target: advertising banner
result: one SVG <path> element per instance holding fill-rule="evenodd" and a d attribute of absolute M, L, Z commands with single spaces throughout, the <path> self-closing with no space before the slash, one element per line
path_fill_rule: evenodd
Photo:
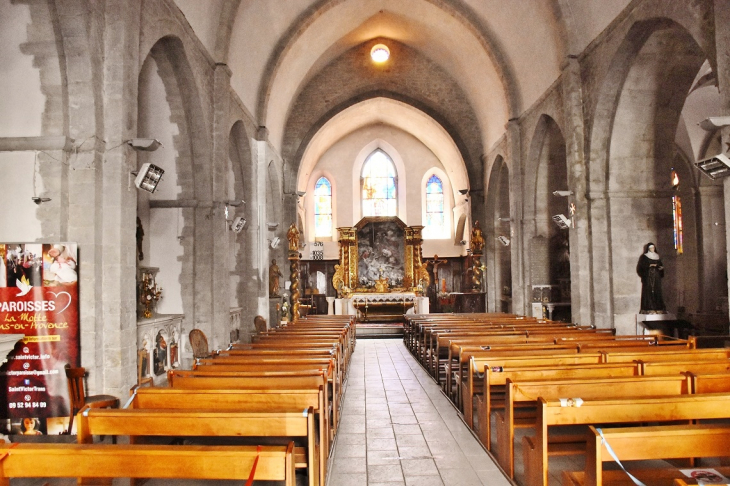
<path fill-rule="evenodd" d="M 25 335 L 8 357 L 8 361 L 0 369 L 0 433 L 34 435 L 63 433 L 69 416 L 68 388 L 64 368 L 66 364 L 75 367 L 79 365 L 78 258 L 76 243 L 0 243 L 0 333 Z"/>

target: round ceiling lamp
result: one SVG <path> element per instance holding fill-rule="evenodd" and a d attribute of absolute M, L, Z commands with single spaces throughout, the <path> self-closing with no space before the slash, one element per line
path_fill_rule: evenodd
<path fill-rule="evenodd" d="M 377 44 L 372 47 L 371 52 L 371 57 L 374 62 L 379 63 L 383 63 L 389 59 L 390 53 L 389 49 L 386 45 L 382 44 Z"/>

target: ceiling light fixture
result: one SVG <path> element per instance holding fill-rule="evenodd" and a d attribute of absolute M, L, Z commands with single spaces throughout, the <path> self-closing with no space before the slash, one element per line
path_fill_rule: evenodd
<path fill-rule="evenodd" d="M 377 44 L 372 47 L 371 52 L 371 57 L 374 62 L 379 63 L 383 63 L 389 59 L 390 53 L 389 49 L 386 45 L 382 44 Z"/>

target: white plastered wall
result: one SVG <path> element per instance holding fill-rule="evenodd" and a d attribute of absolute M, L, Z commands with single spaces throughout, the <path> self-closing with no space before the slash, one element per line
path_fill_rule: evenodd
<path fill-rule="evenodd" d="M 144 63 L 140 76 L 139 109 L 140 131 L 137 136 L 155 138 L 162 142 L 163 146 L 156 151 L 138 153 L 138 164 L 148 162 L 154 164 L 165 170 L 163 178 L 154 194 L 138 191 L 138 215 L 142 221 L 145 233 L 144 258 L 138 265 L 159 268 L 156 281 L 163 290 L 163 298 L 158 302 L 157 309 L 158 314 L 183 314 L 183 309 L 181 285 L 179 280 L 182 268 L 183 247 L 181 243 L 183 217 L 181 208 L 150 208 L 149 200 L 175 200 L 181 191 L 177 176 L 176 165 L 177 154 L 174 143 L 175 138 L 178 134 L 178 127 L 170 122 L 171 110 L 166 100 L 165 86 L 157 72 L 157 65 L 151 56 Z"/>
<path fill-rule="evenodd" d="M 2 22 L 0 34 L 0 93 L 4 94 L 0 99 L 0 137 L 23 137 L 40 136 L 42 132 L 42 116 L 45 106 L 46 98 L 41 91 L 40 71 L 33 65 L 33 56 L 22 54 L 19 47 L 27 41 L 26 30 L 31 21 L 29 7 L 22 4 L 11 4 L 9 0 L 0 0 L 0 18 Z M 36 156 L 35 152 L 0 152 L 0 173 L 4 182 L 3 186 L 4 200 L 8 202 L 0 213 L 0 241 L 34 241 L 42 236 L 40 222 L 36 216 L 37 207 L 30 198 L 43 192 L 43 182 L 37 174 Z"/>

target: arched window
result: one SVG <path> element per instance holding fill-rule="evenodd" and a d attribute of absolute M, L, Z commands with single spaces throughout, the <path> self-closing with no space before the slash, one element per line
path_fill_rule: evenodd
<path fill-rule="evenodd" d="M 362 216 L 397 216 L 397 196 L 396 192 L 397 182 L 397 176 L 394 163 L 386 153 L 379 149 L 369 155 L 363 165 L 361 176 L 361 190 Z"/>
<path fill-rule="evenodd" d="M 444 197 L 443 183 L 439 177 L 434 174 L 428 180 L 426 184 L 426 218 L 424 232 L 423 230 L 424 237 L 431 238 L 438 238 L 443 236 L 445 232 Z"/>
<path fill-rule="evenodd" d="M 322 177 L 315 183 L 314 196 L 314 217 L 315 237 L 332 237 L 332 189 L 330 181 L 326 177 Z"/>
<path fill-rule="evenodd" d="M 679 195 L 679 184 L 680 182 L 678 174 L 675 170 L 671 170 L 671 184 L 676 193 L 672 198 L 673 207 L 674 239 L 674 247 L 678 255 L 679 254 L 683 254 L 683 220 L 681 199 Z"/>

